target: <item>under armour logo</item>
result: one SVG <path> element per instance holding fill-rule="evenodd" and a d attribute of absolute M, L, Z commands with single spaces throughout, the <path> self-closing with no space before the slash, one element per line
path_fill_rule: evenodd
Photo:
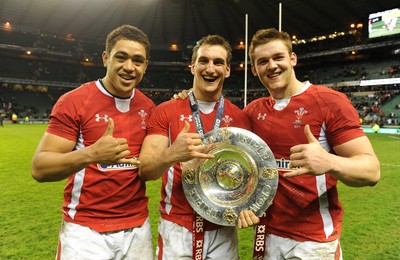
<path fill-rule="evenodd" d="M 104 116 L 100 116 L 100 114 L 97 114 L 95 115 L 96 117 L 95 121 L 98 122 L 100 122 L 100 120 L 105 120 L 103 121 L 108 122 L 108 115 L 105 114 Z"/>
<path fill-rule="evenodd" d="M 266 114 L 265 112 L 263 115 L 260 113 L 259 112 L 257 119 L 258 120 L 265 120 L 267 115 Z"/>
<path fill-rule="evenodd" d="M 183 121 L 188 120 L 190 123 L 192 120 L 192 115 L 190 115 L 187 117 L 184 116 L 186 115 L 181 114 L 180 119 L 180 121 Z"/>

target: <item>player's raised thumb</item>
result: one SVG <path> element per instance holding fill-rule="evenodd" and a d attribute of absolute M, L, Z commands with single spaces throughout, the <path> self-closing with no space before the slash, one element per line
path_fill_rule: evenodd
<path fill-rule="evenodd" d="M 309 143 L 315 142 L 319 142 L 318 141 L 313 135 L 310 129 L 310 127 L 307 123 L 307 125 L 305 125 L 304 130 L 304 132 L 307 138 Z"/>
<path fill-rule="evenodd" d="M 113 136 L 114 127 L 114 123 L 112 118 L 108 118 L 108 125 L 106 130 L 104 134 L 102 135 L 104 136 L 108 135 Z"/>
<path fill-rule="evenodd" d="M 188 121 L 185 120 L 185 125 L 183 129 L 181 130 L 180 134 L 188 133 L 190 129 L 190 125 Z"/>

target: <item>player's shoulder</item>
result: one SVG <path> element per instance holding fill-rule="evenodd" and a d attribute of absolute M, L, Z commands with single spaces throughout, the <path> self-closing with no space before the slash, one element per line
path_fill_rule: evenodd
<path fill-rule="evenodd" d="M 309 89 L 306 92 L 312 95 L 314 101 L 321 105 L 323 104 L 330 109 L 338 108 L 341 107 L 341 108 L 345 107 L 352 106 L 350 99 L 343 93 L 327 87 L 322 85 L 311 85 Z M 308 100 L 311 102 L 313 101 Z"/>
<path fill-rule="evenodd" d="M 171 109 L 177 111 L 182 107 L 185 106 L 189 107 L 189 100 L 187 99 L 172 99 L 163 102 L 157 105 L 157 109 Z"/>
<path fill-rule="evenodd" d="M 137 89 L 135 89 L 135 96 L 138 100 L 138 102 L 143 104 L 143 103 L 152 108 L 154 108 L 156 106 L 153 100 L 144 94 L 144 93 Z"/>
<path fill-rule="evenodd" d="M 60 96 L 60 97 L 57 102 L 59 103 L 63 102 L 67 102 L 78 103 L 83 101 L 87 99 L 90 94 L 98 90 L 94 80 L 93 82 L 88 82 L 82 84 L 76 88 L 67 92 Z"/>
<path fill-rule="evenodd" d="M 181 113 L 182 113 L 184 109 L 190 110 L 189 101 L 187 100 L 167 100 L 157 105 L 152 111 L 152 116 L 155 117 L 160 117 L 171 118 L 174 114 Z M 183 105 L 187 105 L 185 109 Z"/>
<path fill-rule="evenodd" d="M 242 111 L 242 109 L 238 106 L 228 99 L 224 98 L 224 107 L 226 107 L 230 109 L 231 110 Z"/>
<path fill-rule="evenodd" d="M 271 100 L 271 97 L 260 97 L 250 102 L 243 110 L 247 112 L 253 110 L 255 110 L 260 107 L 264 107 L 269 104 L 270 104 Z"/>
<path fill-rule="evenodd" d="M 311 85 L 307 91 L 311 93 L 315 93 L 318 95 L 322 97 L 341 96 L 341 97 L 346 96 L 344 93 L 340 92 L 326 86 L 322 85 Z"/>

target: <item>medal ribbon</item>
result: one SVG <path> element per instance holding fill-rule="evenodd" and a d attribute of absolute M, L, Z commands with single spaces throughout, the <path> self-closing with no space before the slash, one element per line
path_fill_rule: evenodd
<path fill-rule="evenodd" d="M 193 259 L 200 260 L 204 259 L 203 258 L 204 230 L 205 223 L 203 218 L 194 211 L 193 218 L 192 237 L 192 241 Z M 203 138 L 204 134 L 204 130 L 202 122 L 200 115 L 199 106 L 197 101 L 192 91 L 188 93 L 189 97 L 190 105 L 197 133 Z M 212 130 L 217 129 L 220 127 L 224 110 L 224 101 L 222 93 L 219 100 L 219 104 L 217 110 Z"/>
<path fill-rule="evenodd" d="M 194 211 L 193 217 L 192 238 L 192 246 L 193 254 L 192 252 L 193 259 L 197 260 L 201 260 L 203 259 L 203 255 L 204 235 L 204 230 L 205 226 L 204 219 L 199 215 L 195 212 Z"/>
<path fill-rule="evenodd" d="M 188 92 L 189 97 L 190 105 L 197 133 L 199 133 L 203 138 L 204 134 L 204 131 L 202 121 L 200 115 L 199 106 L 197 101 L 193 93 L 193 91 Z M 222 93 L 221 96 L 219 100 L 219 104 L 217 110 L 212 130 L 217 129 L 220 127 L 224 110 L 224 99 Z"/>
<path fill-rule="evenodd" d="M 254 242 L 253 255 L 253 260 L 263 260 L 265 252 L 265 246 L 267 233 L 266 232 L 266 225 L 259 224 L 261 225 L 256 225 L 256 229 Z"/>

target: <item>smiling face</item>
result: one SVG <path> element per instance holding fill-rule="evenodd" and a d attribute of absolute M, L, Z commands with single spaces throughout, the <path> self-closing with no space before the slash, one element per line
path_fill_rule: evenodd
<path fill-rule="evenodd" d="M 224 80 L 230 76 L 230 67 L 227 62 L 228 52 L 222 45 L 215 45 L 203 44 L 197 51 L 197 57 L 191 67 L 191 71 L 194 76 L 193 89 L 196 99 L 210 102 L 219 100 L 222 91 Z"/>
<path fill-rule="evenodd" d="M 134 88 L 140 83 L 146 70 L 148 62 L 145 47 L 140 43 L 135 41 L 124 39 L 119 39 L 112 48 L 109 53 L 103 51 L 103 62 L 107 69 L 106 75 L 103 79 L 105 87 L 109 92 L 115 96 L 123 98 L 127 98 L 131 96 Z"/>
<path fill-rule="evenodd" d="M 294 52 L 290 52 L 282 40 L 274 40 L 256 47 L 252 56 L 253 60 L 252 69 L 253 74 L 259 78 L 262 83 L 269 91 L 272 97 L 278 99 L 291 96 L 297 92 L 301 86 L 295 76 L 294 67 L 297 63 L 297 57 Z"/>

